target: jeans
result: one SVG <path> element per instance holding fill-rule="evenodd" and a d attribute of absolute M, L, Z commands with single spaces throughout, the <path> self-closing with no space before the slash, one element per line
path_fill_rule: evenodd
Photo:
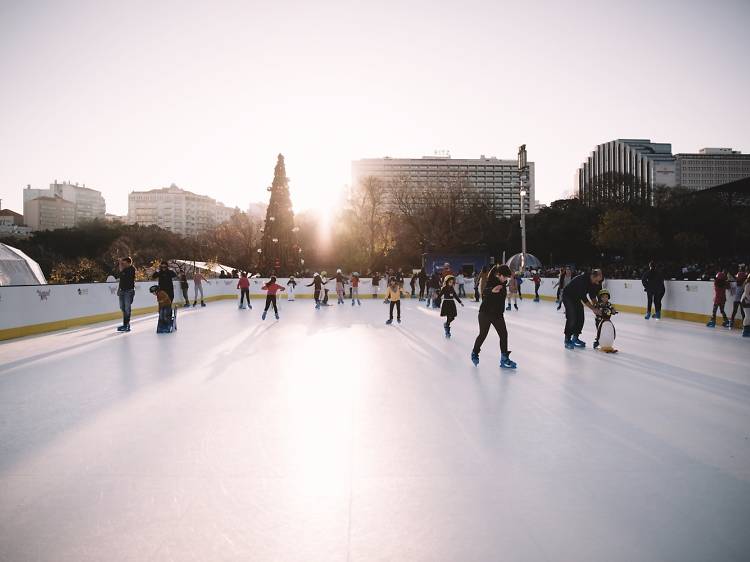
<path fill-rule="evenodd" d="M 249 305 L 250 304 L 249 299 L 250 295 L 249 292 L 249 288 L 240 288 L 241 294 L 240 306 L 241 304 L 242 306 L 247 298 L 247 304 Z"/>
<path fill-rule="evenodd" d="M 399 319 L 400 321 L 401 313 L 400 300 L 396 301 L 390 301 L 389 312 L 389 319 L 393 321 L 393 312 L 394 306 L 396 307 L 397 311 L 397 319 Z"/>
<path fill-rule="evenodd" d="M 563 297 L 563 304 L 565 308 L 566 321 L 565 328 L 565 338 L 568 339 L 574 336 L 578 336 L 582 331 L 585 319 L 584 312 L 584 308 L 581 302 L 571 298 Z"/>
<path fill-rule="evenodd" d="M 200 293 L 200 299 L 202 303 L 204 299 L 203 287 L 202 289 L 202 284 L 194 284 L 194 302 L 197 302 L 198 298 L 198 293 Z"/>
<path fill-rule="evenodd" d="M 473 349 L 473 353 L 479 354 L 482 345 L 488 335 L 490 326 L 493 326 L 498 334 L 500 341 L 500 346 L 502 354 L 508 354 L 508 334 L 507 329 L 503 315 L 495 316 L 482 312 L 478 313 L 478 319 L 480 331 L 475 341 Z"/>
<path fill-rule="evenodd" d="M 119 301 L 119 305 L 121 310 L 123 314 L 123 325 L 129 325 L 131 314 L 132 303 L 134 299 L 135 292 L 134 288 L 130 290 L 122 290 L 118 291 Z"/>
<path fill-rule="evenodd" d="M 653 302 L 655 313 L 659 314 L 661 311 L 662 303 L 662 299 L 665 293 L 663 292 L 651 292 L 647 291 L 647 313 L 650 314 L 651 312 L 652 302 Z"/>
<path fill-rule="evenodd" d="M 465 288 L 465 284 L 462 283 L 458 285 L 458 296 L 461 297 L 466 297 Z"/>

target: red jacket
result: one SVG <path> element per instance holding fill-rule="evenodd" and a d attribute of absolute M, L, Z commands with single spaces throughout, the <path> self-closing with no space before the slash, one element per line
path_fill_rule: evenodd
<path fill-rule="evenodd" d="M 280 285 L 276 283 L 270 284 L 272 283 L 266 283 L 262 288 L 262 290 L 266 290 L 268 293 L 268 295 L 275 295 L 279 290 L 283 291 L 285 289 Z"/>
<path fill-rule="evenodd" d="M 250 285 L 249 279 L 246 277 L 240 277 L 237 286 L 238 289 L 248 289 Z"/>

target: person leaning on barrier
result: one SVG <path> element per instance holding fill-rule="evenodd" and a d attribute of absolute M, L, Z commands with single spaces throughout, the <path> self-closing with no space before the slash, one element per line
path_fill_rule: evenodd
<path fill-rule="evenodd" d="M 135 279 L 136 271 L 132 263 L 132 258 L 128 257 L 119 258 L 117 270 L 112 274 L 115 278 L 119 279 L 119 283 L 117 292 L 119 303 L 123 316 L 123 324 L 116 329 L 120 332 L 130 332 L 130 321 L 132 305 L 135 293 Z"/>

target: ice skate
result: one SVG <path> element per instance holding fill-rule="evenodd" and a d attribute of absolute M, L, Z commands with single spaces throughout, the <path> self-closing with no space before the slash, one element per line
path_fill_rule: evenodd
<path fill-rule="evenodd" d="M 705 325 L 710 328 L 714 328 L 716 325 L 715 319 L 712 319 Z"/>
<path fill-rule="evenodd" d="M 510 311 L 511 309 L 511 305 L 509 302 L 506 307 L 506 311 Z"/>
<path fill-rule="evenodd" d="M 573 344 L 577 347 L 584 348 L 586 345 L 586 343 L 580 340 L 578 336 L 575 336 L 572 341 Z"/>
<path fill-rule="evenodd" d="M 128 326 L 123 324 L 124 325 L 118 326 L 116 330 L 119 332 L 123 332 L 128 331 Z"/>
<path fill-rule="evenodd" d="M 519 309 L 518 305 L 515 302 L 513 305 L 515 310 L 518 311 Z"/>
<path fill-rule="evenodd" d="M 201 307 L 206 307 L 206 305 L 204 301 L 201 301 Z"/>
<path fill-rule="evenodd" d="M 660 320 L 661 316 L 661 314 L 660 312 L 656 312 L 655 314 L 654 312 L 653 318 L 656 320 Z"/>
<path fill-rule="evenodd" d="M 726 328 L 730 328 L 730 321 L 727 319 L 725 319 L 722 324 L 722 327 Z"/>
<path fill-rule="evenodd" d="M 742 337 L 750 337 L 750 325 L 748 326 L 744 326 L 743 328 Z"/>
<path fill-rule="evenodd" d="M 392 319 L 389 319 L 385 321 L 386 325 L 391 325 L 393 321 Z"/>
<path fill-rule="evenodd" d="M 397 318 L 397 323 L 399 324 L 401 323 L 401 319 L 399 318 Z"/>
<path fill-rule="evenodd" d="M 572 340 L 566 338 L 564 341 L 564 345 L 566 349 L 575 349 L 575 346 Z"/>
<path fill-rule="evenodd" d="M 514 369 L 517 367 L 517 363 L 509 359 L 509 351 L 508 354 L 501 354 L 500 367 L 506 369 Z"/>
<path fill-rule="evenodd" d="M 244 309 L 247 307 L 243 304 L 241 304 L 237 307 L 240 309 Z"/>
<path fill-rule="evenodd" d="M 647 320 L 649 320 L 651 317 L 651 313 L 649 312 L 647 312 L 644 318 Z"/>
<path fill-rule="evenodd" d="M 267 315 L 267 311 L 264 311 L 262 314 L 262 320 L 265 320 Z"/>
<path fill-rule="evenodd" d="M 360 306 L 361 306 L 361 302 L 358 298 L 357 300 L 357 305 Z"/>
<path fill-rule="evenodd" d="M 444 333 L 446 338 L 450 338 L 450 328 L 448 324 L 446 323 L 444 323 Z"/>
<path fill-rule="evenodd" d="M 277 320 L 281 319 L 280 318 L 278 313 L 275 313 L 275 319 Z"/>
<path fill-rule="evenodd" d="M 599 342 L 600 341 L 596 340 L 593 345 L 593 348 L 596 349 L 599 347 Z"/>
<path fill-rule="evenodd" d="M 192 305 L 194 307 L 198 306 L 197 305 L 197 301 L 194 301 Z"/>
<path fill-rule="evenodd" d="M 472 352 L 471 355 L 471 359 L 472 363 L 476 366 L 478 366 L 479 362 L 479 357 L 478 353 Z"/>
<path fill-rule="evenodd" d="M 353 308 L 355 305 L 355 300 L 352 300 L 351 304 Z"/>

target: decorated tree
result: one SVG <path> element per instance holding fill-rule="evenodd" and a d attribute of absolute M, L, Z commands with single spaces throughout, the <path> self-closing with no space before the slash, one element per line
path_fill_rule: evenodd
<path fill-rule="evenodd" d="M 296 237 L 297 230 L 294 224 L 294 217 L 283 155 L 279 154 L 274 173 L 274 179 L 269 189 L 271 193 L 262 235 L 259 259 L 259 270 L 264 273 L 273 271 L 277 273 L 286 274 L 294 272 L 299 269 L 301 253 L 297 244 Z"/>

